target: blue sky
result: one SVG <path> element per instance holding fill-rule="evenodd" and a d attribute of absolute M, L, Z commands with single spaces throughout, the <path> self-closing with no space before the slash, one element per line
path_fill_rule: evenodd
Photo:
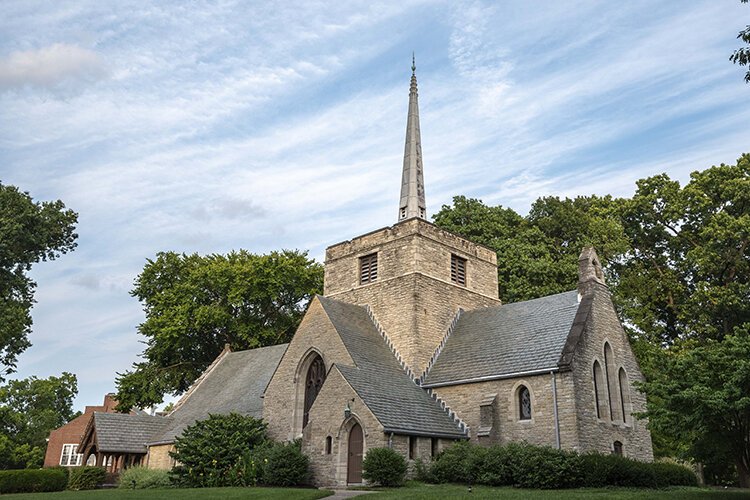
<path fill-rule="evenodd" d="M 744 69 L 730 64 L 728 57 L 739 44 L 735 34 L 750 21 L 750 8 L 736 0 L 676 2 L 510 1 L 288 2 L 133 2 L 5 0 L 0 18 L 0 181 L 28 190 L 36 200 L 61 199 L 79 214 L 78 249 L 56 261 L 37 265 L 32 273 L 38 283 L 31 348 L 20 357 L 17 377 L 58 375 L 63 369 L 79 375 L 77 408 L 96 403 L 114 387 L 115 372 L 128 369 L 143 348 L 135 329 L 144 316 L 140 305 L 128 292 L 146 260 L 161 251 L 212 253 L 244 248 L 257 253 L 283 248 L 307 249 L 321 261 L 326 246 L 396 221 L 412 50 L 416 51 L 428 213 L 433 213 L 460 193 L 525 212 L 539 195 L 632 194 L 636 179 L 664 172 L 684 182 L 692 171 L 734 161 L 750 148 L 750 86 L 743 82 Z"/>

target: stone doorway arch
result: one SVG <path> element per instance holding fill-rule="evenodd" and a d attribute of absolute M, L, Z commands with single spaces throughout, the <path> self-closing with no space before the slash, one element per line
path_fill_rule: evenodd
<path fill-rule="evenodd" d="M 354 423 L 349 431 L 348 442 L 347 467 L 347 483 L 351 484 L 354 483 L 358 484 L 362 482 L 362 471 L 363 449 L 364 442 L 362 426 L 358 423 Z"/>

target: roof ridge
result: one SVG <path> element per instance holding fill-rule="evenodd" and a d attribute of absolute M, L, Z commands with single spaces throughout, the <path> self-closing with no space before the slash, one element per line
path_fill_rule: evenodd
<path fill-rule="evenodd" d="M 448 339 L 452 334 L 461 315 L 464 312 L 462 308 L 459 308 L 453 318 L 448 328 L 441 341 L 433 353 L 425 369 L 419 378 L 419 386 L 423 383 L 434 363 L 437 359 L 442 351 Z"/>

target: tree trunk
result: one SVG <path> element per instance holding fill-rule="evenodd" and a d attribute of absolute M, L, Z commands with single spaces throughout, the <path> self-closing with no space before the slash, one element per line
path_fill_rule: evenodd
<path fill-rule="evenodd" d="M 738 459 L 736 464 L 739 480 L 739 484 L 741 488 L 750 488 L 750 468 L 742 459 Z"/>

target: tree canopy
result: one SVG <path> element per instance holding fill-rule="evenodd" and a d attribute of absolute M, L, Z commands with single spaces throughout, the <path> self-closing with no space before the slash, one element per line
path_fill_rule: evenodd
<path fill-rule="evenodd" d="M 52 260 L 75 248 L 77 235 L 74 231 L 78 214 L 66 208 L 62 201 L 34 202 L 28 193 L 19 191 L 16 187 L 0 183 L 0 365 L 0 382 L 4 380 L 4 376 L 15 371 L 18 356 L 31 345 L 28 337 L 31 331 L 32 322 L 30 311 L 34 303 L 34 291 L 37 284 L 26 275 L 33 264 L 41 261 Z"/>
<path fill-rule="evenodd" d="M 750 329 L 750 154 L 744 154 L 735 165 L 719 165 L 692 174 L 685 187 L 665 174 L 639 180 L 633 197 L 620 199 L 591 196 L 572 199 L 539 198 L 525 218 L 507 208 L 485 206 L 481 201 L 455 197 L 453 206 L 445 206 L 434 218 L 437 225 L 494 248 L 498 254 L 500 297 L 506 303 L 576 288 L 576 259 L 584 245 L 596 246 L 604 265 L 608 284 L 646 376 L 651 424 L 657 454 L 682 453 L 708 463 L 729 455 L 736 462 L 743 484 L 747 484 L 750 447 L 750 385 L 742 378 L 747 358 L 737 359 Z M 709 398 L 714 413 L 704 404 L 690 404 L 690 397 L 701 391 Z M 703 378 L 713 371 L 715 379 L 712 386 Z M 716 384 L 721 380 L 731 380 L 724 391 Z"/>
<path fill-rule="evenodd" d="M 165 393 L 179 394 L 188 389 L 191 384 L 228 344 L 234 351 L 289 342 L 313 294 L 322 292 L 323 270 L 321 265 L 308 258 L 306 252 L 284 250 L 258 255 L 242 250 L 224 255 L 188 255 L 171 252 L 159 253 L 155 260 L 148 260 L 131 293 L 143 303 L 147 319 L 137 329 L 145 338 L 146 348 L 142 355 L 144 361 L 135 363 L 132 370 L 117 375 L 119 410 L 126 411 L 134 406 L 145 407 L 161 403 Z"/>
<path fill-rule="evenodd" d="M 743 41 L 747 46 L 736 49 L 730 57 L 730 61 L 741 66 L 750 66 L 750 24 L 746 28 L 738 33 L 737 38 Z M 745 75 L 744 79 L 746 83 L 750 83 L 750 70 L 749 68 Z M 748 3 L 748 0 L 739 0 L 743 3 Z"/>
<path fill-rule="evenodd" d="M 0 469 L 29 468 L 42 467 L 46 447 L 46 439 L 51 431 L 67 423 L 78 415 L 72 410 L 73 400 L 77 393 L 77 379 L 74 374 L 63 372 L 61 376 L 42 379 L 33 376 L 22 380 L 13 380 L 0 387 Z"/>

